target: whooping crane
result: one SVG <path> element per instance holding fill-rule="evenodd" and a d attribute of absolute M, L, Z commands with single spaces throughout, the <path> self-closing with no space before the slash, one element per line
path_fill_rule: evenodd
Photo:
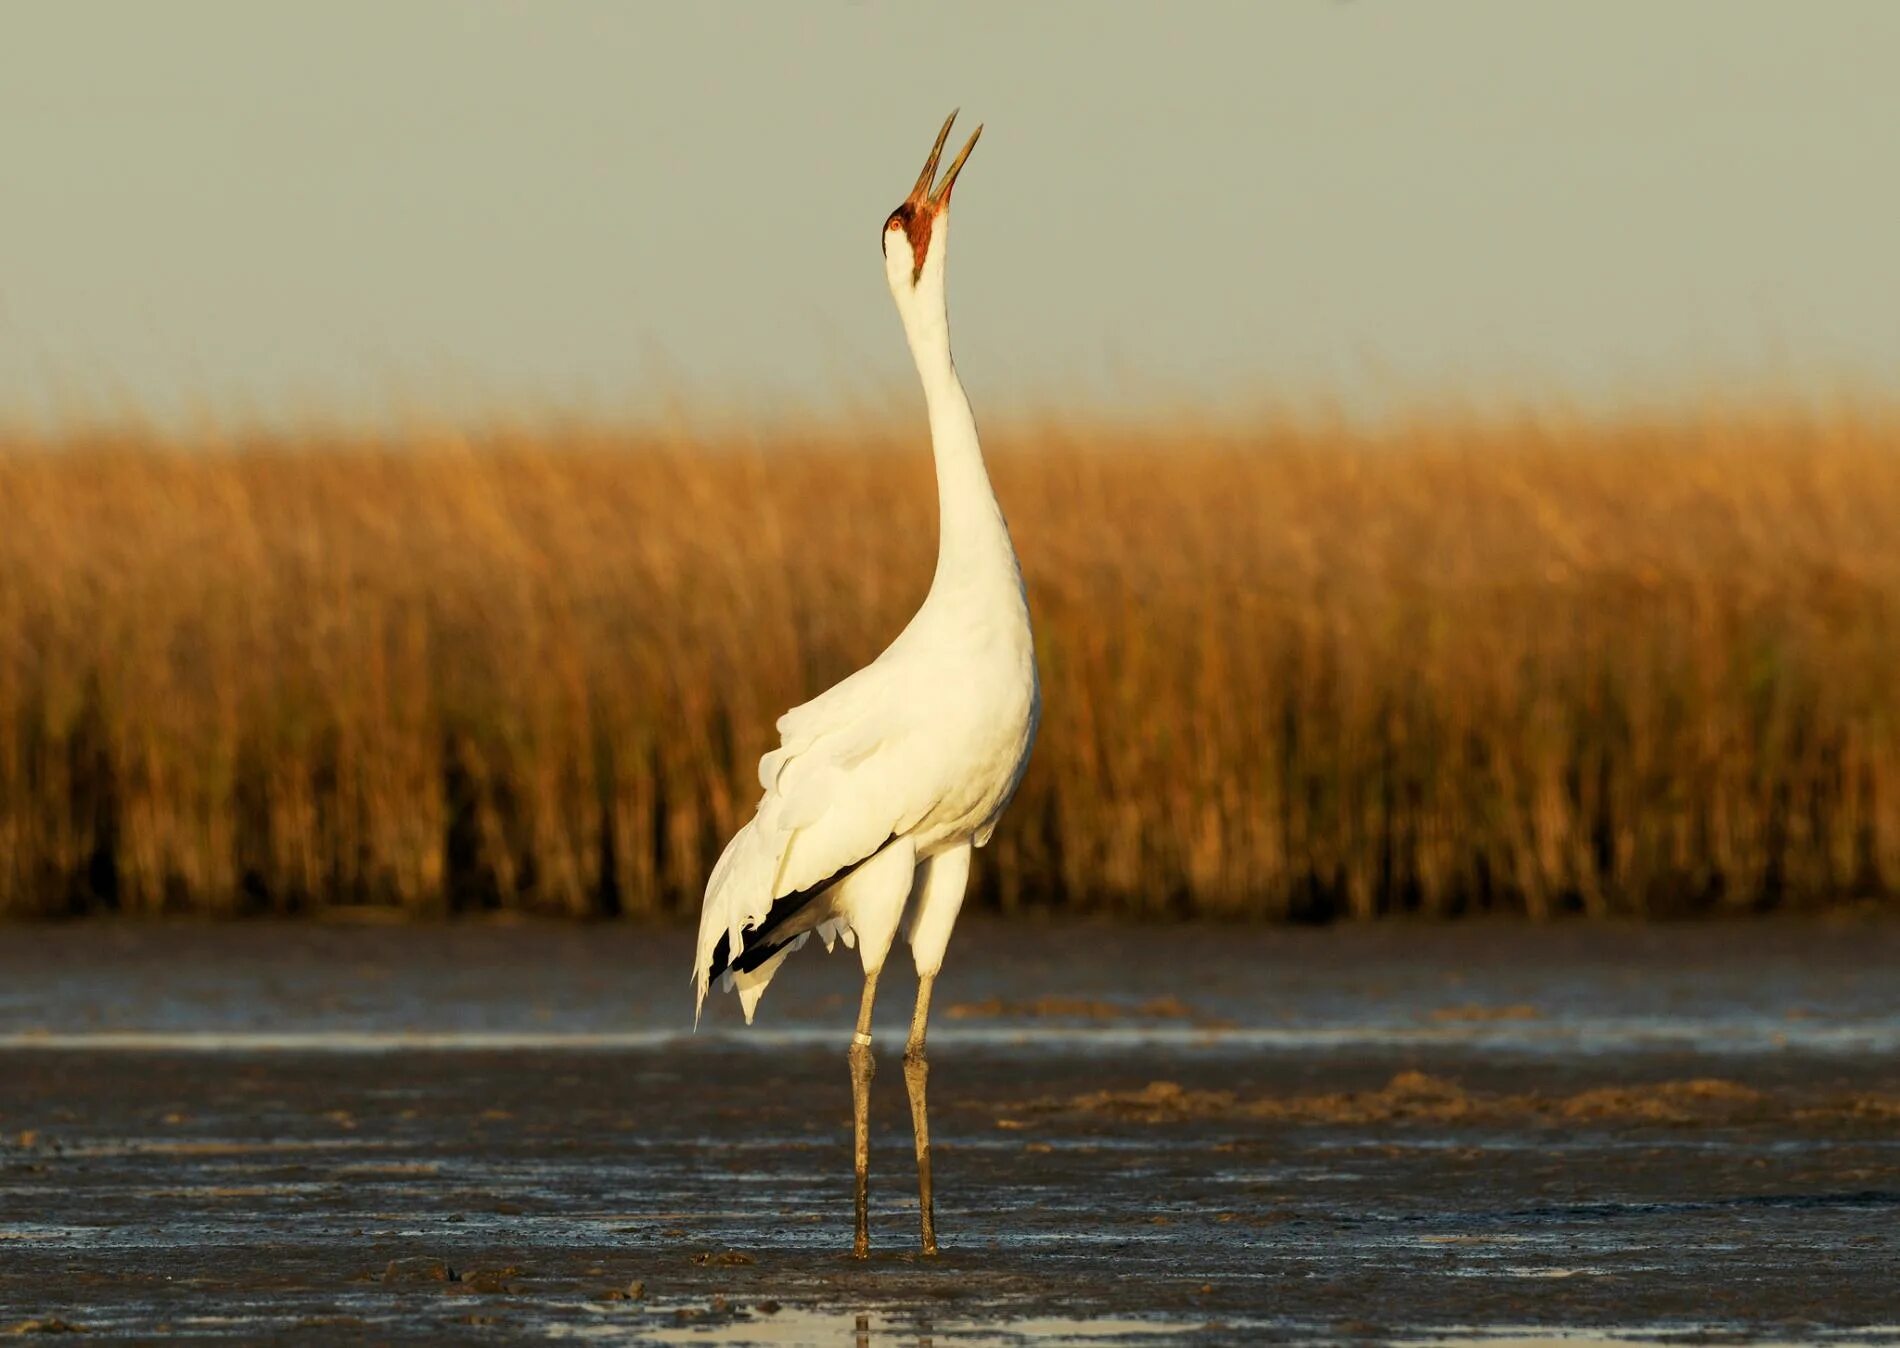
<path fill-rule="evenodd" d="M 955 111 L 944 124 L 915 185 L 881 229 L 886 276 L 923 386 L 933 445 L 940 517 L 939 553 L 930 592 L 909 624 L 872 663 L 777 720 L 780 744 L 759 761 L 762 801 L 717 860 L 704 897 L 693 977 L 701 1007 L 712 978 L 738 993 L 746 1022 L 781 963 L 811 935 L 856 946 L 865 970 L 861 1004 L 848 1055 L 854 1103 L 855 1256 L 867 1257 L 868 1100 L 873 1068 L 870 1031 L 877 979 L 900 926 L 910 943 L 920 982 L 904 1060 L 918 1164 L 922 1251 L 936 1254 L 927 1114 L 925 1034 L 932 987 L 963 899 L 973 848 L 987 844 L 1025 769 L 1040 714 L 1029 614 L 1020 569 L 981 454 L 973 415 L 950 354 L 945 286 L 950 197 L 955 182 L 982 130 L 980 125 L 932 190 Z"/>

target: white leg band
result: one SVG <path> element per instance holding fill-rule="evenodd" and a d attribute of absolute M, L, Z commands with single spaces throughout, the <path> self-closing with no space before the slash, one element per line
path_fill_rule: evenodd
<path fill-rule="evenodd" d="M 853 1045 L 868 1047 L 872 1045 L 872 1037 L 869 1033 L 861 1032 L 855 1032 L 853 1036 Z"/>

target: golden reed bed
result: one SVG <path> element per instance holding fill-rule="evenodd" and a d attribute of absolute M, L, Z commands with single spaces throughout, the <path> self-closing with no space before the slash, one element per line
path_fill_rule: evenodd
<path fill-rule="evenodd" d="M 1029 779 L 977 872 L 982 902 L 1092 913 L 1298 917 L 1487 911 L 1656 915 L 1893 900 L 1900 862 L 1900 413 L 1719 411 L 1646 419 L 1428 417 L 1378 435 L 1292 421 L 1242 430 L 993 429 L 992 466 L 1025 563 L 1043 670 L 1046 716 Z M 756 799 L 753 771 L 776 714 L 876 654 L 921 599 L 933 560 L 935 504 L 923 431 L 860 427 L 703 437 L 577 429 L 360 441 L 324 436 L 211 444 L 133 435 L 0 443 L 0 913 L 306 912 L 373 905 L 420 915 L 491 907 L 559 914 L 690 912 L 711 857 Z"/>

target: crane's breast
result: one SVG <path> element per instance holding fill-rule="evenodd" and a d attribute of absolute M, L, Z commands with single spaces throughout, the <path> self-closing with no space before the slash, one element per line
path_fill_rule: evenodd
<path fill-rule="evenodd" d="M 918 828 L 920 850 L 986 833 L 1017 788 L 1025 768 L 1038 721 L 1039 697 L 1033 670 L 998 661 L 979 668 L 966 668 L 946 685 L 955 690 L 940 703 L 933 736 L 943 756 L 939 764 L 943 785 L 937 804 Z"/>

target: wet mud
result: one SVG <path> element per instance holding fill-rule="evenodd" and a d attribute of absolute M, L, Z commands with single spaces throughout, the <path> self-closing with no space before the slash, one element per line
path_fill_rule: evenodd
<path fill-rule="evenodd" d="M 1878 1091 L 1805 1090 L 1774 1095 L 1730 1079 L 1701 1078 L 1631 1086 L 1599 1086 L 1571 1093 L 1508 1093 L 1471 1091 L 1446 1078 L 1406 1069 L 1377 1090 L 1243 1097 L 1231 1090 L 1192 1090 L 1170 1081 L 1155 1081 L 1136 1091 L 1096 1091 L 1063 1100 L 1044 1097 L 1016 1108 L 1018 1116 L 1059 1121 L 1092 1115 L 1155 1123 L 1195 1120 L 1249 1120 L 1322 1124 L 1444 1124 L 1531 1125 L 1586 1121 L 1718 1125 L 1778 1125 L 1795 1133 L 1858 1121 L 1900 1124 L 1900 1094 Z"/>
<path fill-rule="evenodd" d="M 1890 929 L 1766 928 L 1621 932 L 1303 933 L 976 927 L 960 935 L 941 987 L 946 1014 L 932 1040 L 933 1144 L 942 1258 L 920 1259 L 900 1049 L 907 987 L 888 976 L 874 1094 L 873 1259 L 850 1260 L 849 1083 L 844 1060 L 855 982 L 843 958 L 800 958 L 780 977 L 749 1034 L 720 1006 L 696 1037 L 683 993 L 689 934 L 557 929 L 52 928 L 0 932 L 0 1332 L 83 1340 L 492 1343 L 570 1337 L 629 1343 L 1478 1342 L 1585 1332 L 1596 1340 L 1900 1342 L 1900 943 Z"/>

